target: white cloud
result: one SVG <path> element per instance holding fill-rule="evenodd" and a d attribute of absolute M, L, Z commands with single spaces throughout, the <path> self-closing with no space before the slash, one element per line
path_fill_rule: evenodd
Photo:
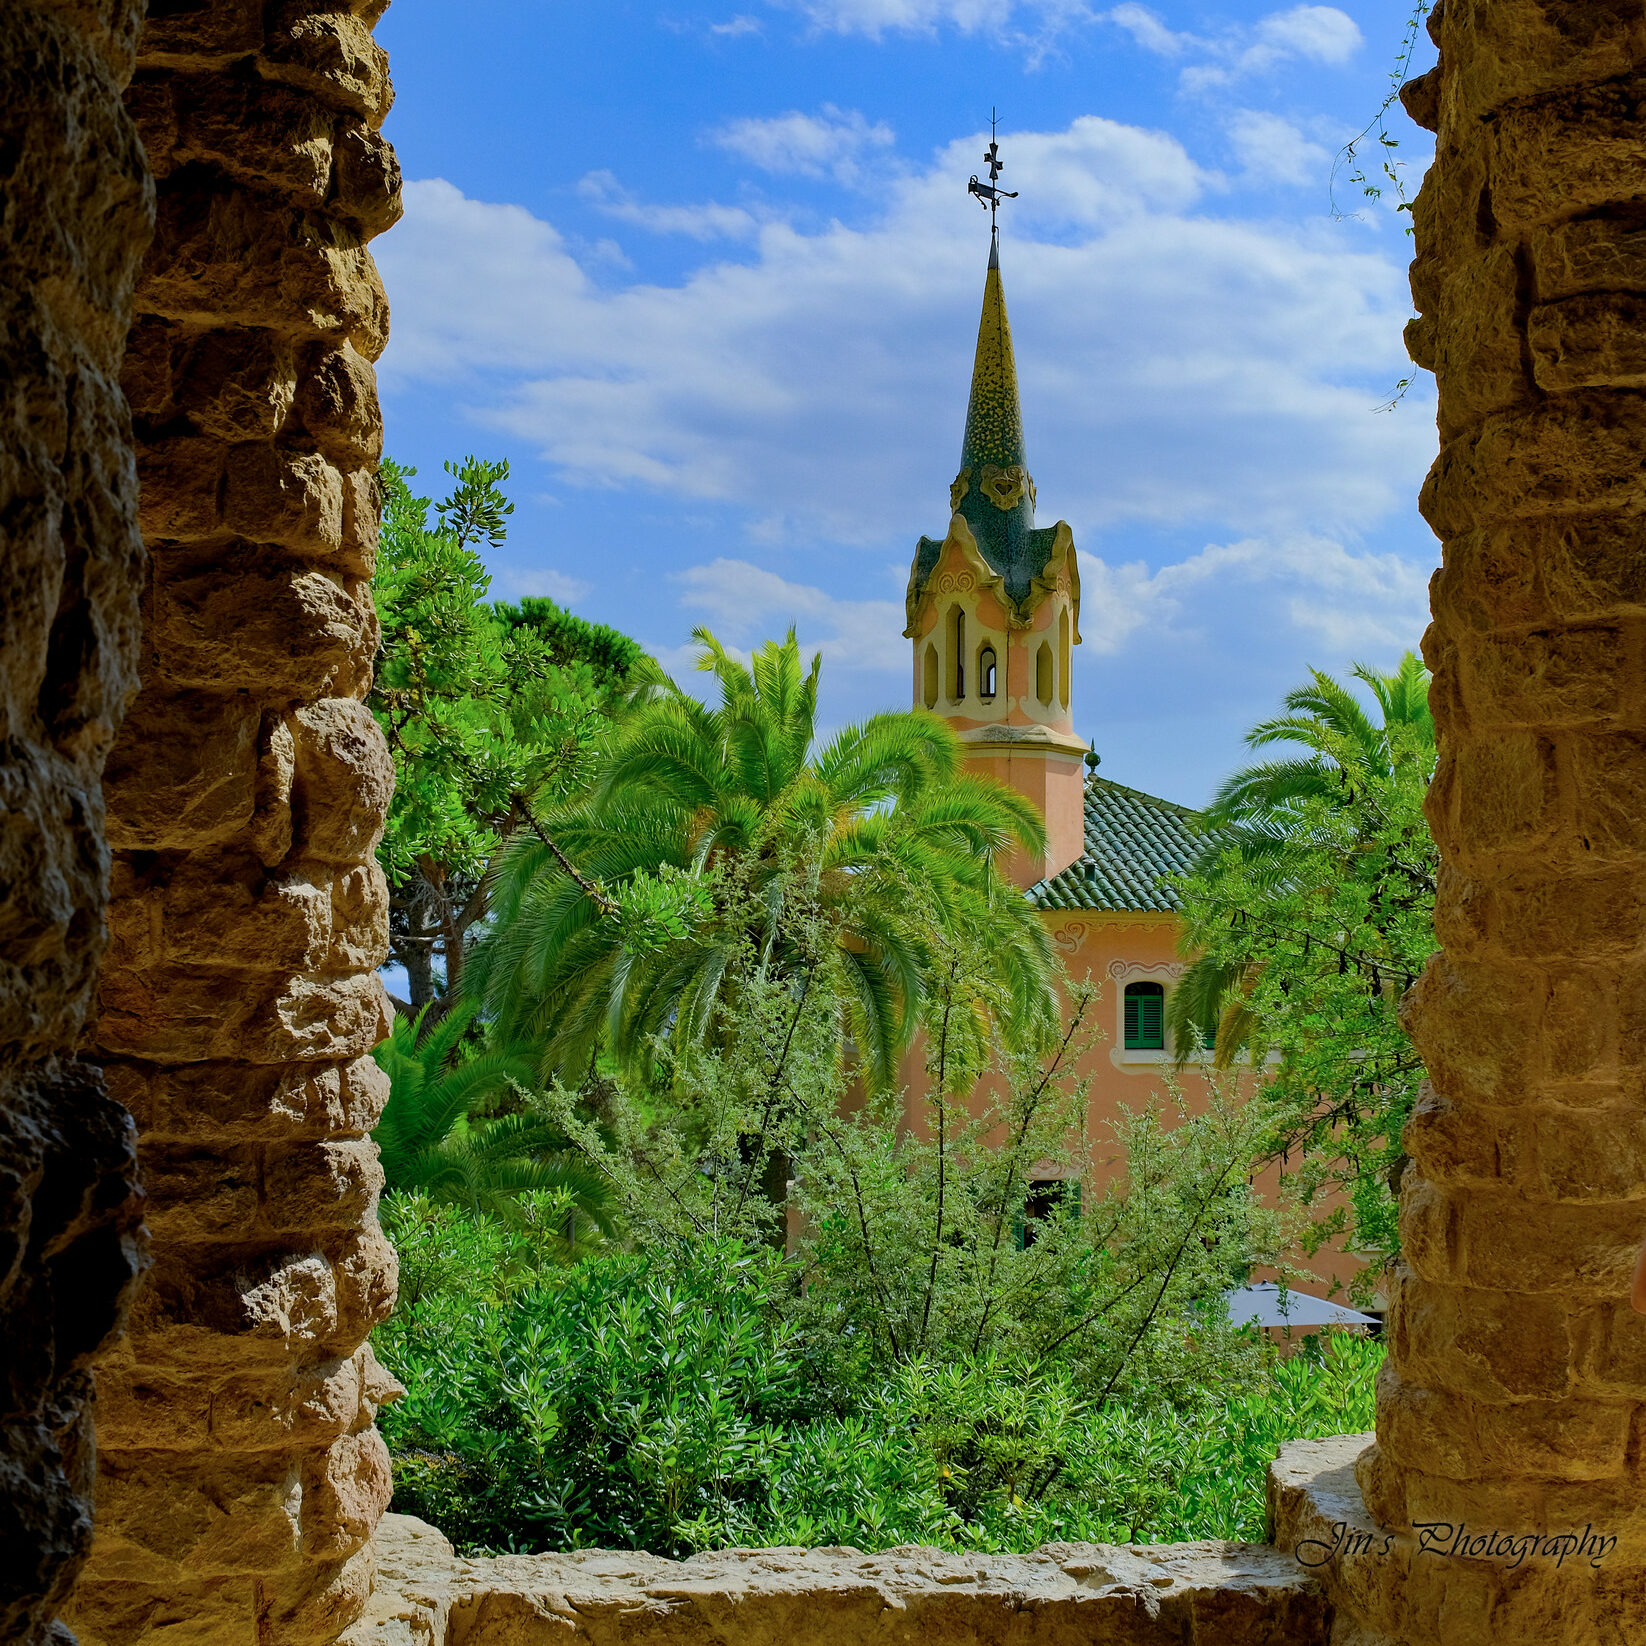
<path fill-rule="evenodd" d="M 1161 56 L 1177 56 L 1191 46 L 1198 44 L 1194 36 L 1171 31 L 1159 16 L 1134 0 L 1129 0 L 1104 14 L 1105 18 L 1129 33 L 1140 47 Z"/>
<path fill-rule="evenodd" d="M 1015 43 L 1041 46 L 1072 25 L 1093 21 L 1096 15 L 1088 0 L 767 0 L 770 5 L 802 14 L 817 30 L 845 34 L 860 34 L 876 40 L 889 33 L 933 33 L 943 26 L 953 27 L 965 34 L 983 34 Z"/>
<path fill-rule="evenodd" d="M 796 173 L 816 177 L 831 175 L 846 183 L 856 180 L 859 159 L 868 151 L 890 148 L 896 140 L 892 128 L 883 123 L 870 123 L 862 113 L 825 104 L 817 117 L 796 111 L 772 118 L 746 118 L 734 120 L 710 135 L 714 144 L 773 174 Z"/>
<path fill-rule="evenodd" d="M 713 35 L 732 38 L 754 35 L 760 35 L 763 31 L 761 23 L 755 17 L 740 14 L 727 21 L 711 25 L 708 32 Z"/>
<path fill-rule="evenodd" d="M 804 653 L 822 652 L 826 667 L 908 673 L 908 643 L 902 636 L 905 618 L 901 601 L 840 599 L 815 586 L 794 582 L 747 561 L 719 558 L 709 564 L 696 566 L 674 576 L 682 591 L 681 603 L 723 639 L 747 647 L 795 628 Z"/>
<path fill-rule="evenodd" d="M 1082 633 L 1087 646 L 1100 655 L 1121 653 L 1139 631 L 1162 634 L 1206 626 L 1245 588 L 1279 585 L 1282 591 L 1276 608 L 1305 638 L 1336 651 L 1404 649 L 1413 645 L 1427 618 L 1427 570 L 1396 554 L 1355 552 L 1334 539 L 1301 532 L 1208 546 L 1187 559 L 1151 571 L 1140 562 L 1111 566 L 1089 554 L 1082 557 Z"/>
<path fill-rule="evenodd" d="M 1290 60 L 1336 65 L 1347 62 L 1364 42 L 1355 20 L 1334 6 L 1302 5 L 1269 14 L 1248 26 L 1231 28 L 1213 37 L 1172 30 L 1156 12 L 1134 0 L 1128 0 L 1100 15 L 1129 34 L 1140 47 L 1164 58 L 1193 58 L 1182 70 L 1181 83 L 1186 90 L 1201 90 L 1228 85 L 1267 72 Z"/>
<path fill-rule="evenodd" d="M 405 222 L 376 245 L 395 313 L 384 384 L 437 383 L 456 409 L 530 443 L 557 469 L 556 484 L 636 490 L 726 507 L 766 572 L 729 556 L 680 588 L 704 610 L 756 610 L 815 618 L 842 647 L 861 631 L 900 647 L 901 609 L 889 597 L 828 608 L 809 551 L 872 548 L 877 566 L 946 523 L 982 283 L 986 234 L 963 189 L 987 138 L 974 135 L 891 182 L 875 222 L 805 233 L 778 219 L 758 223 L 741 262 L 709 260 L 677 284 L 596 285 L 556 230 L 518 207 L 477 202 L 441 180 L 408 183 Z M 1061 131 L 1014 136 L 1009 181 L 1023 189 L 1004 252 L 1031 456 L 1045 520 L 1069 518 L 1093 577 L 1086 600 L 1088 634 L 1122 633 L 1135 605 L 1160 613 L 1204 583 L 1214 550 L 1158 572 L 1101 567 L 1107 538 L 1136 529 L 1229 537 L 1217 575 L 1250 584 L 1259 567 L 1313 633 L 1407 600 L 1405 586 L 1358 585 L 1383 563 L 1346 548 L 1414 494 L 1434 442 L 1420 402 L 1384 418 L 1370 410 L 1404 371 L 1405 244 L 1360 225 L 1287 226 L 1222 218 L 1206 207 L 1210 179 L 1172 137 L 1088 116 Z M 877 572 L 869 593 L 896 594 Z"/>
<path fill-rule="evenodd" d="M 738 240 L 753 238 L 758 226 L 755 218 L 743 209 L 711 203 L 682 206 L 646 204 L 636 199 L 608 170 L 588 173 L 577 185 L 578 193 L 604 214 L 660 235 L 681 235 L 701 241 L 724 239 Z"/>
<path fill-rule="evenodd" d="M 1295 186 L 1322 185 L 1328 174 L 1331 158 L 1325 148 L 1308 140 L 1292 123 L 1274 114 L 1252 110 L 1236 110 L 1227 122 L 1232 147 L 1247 176 Z"/>

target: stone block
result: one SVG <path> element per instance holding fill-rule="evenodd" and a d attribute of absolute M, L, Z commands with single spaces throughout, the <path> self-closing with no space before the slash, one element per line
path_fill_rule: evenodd
<path fill-rule="evenodd" d="M 1577 1385 L 1586 1395 L 1646 1401 L 1646 1317 L 1636 1313 L 1622 1300 L 1609 1300 L 1579 1308 L 1570 1319 Z"/>
<path fill-rule="evenodd" d="M 1391 1336 L 1397 1362 L 1405 1376 L 1425 1386 L 1494 1402 L 1560 1399 L 1573 1385 L 1573 1363 L 1578 1354 L 1569 1336 L 1567 1305 L 1559 1296 L 1540 1296 L 1429 1282 L 1402 1268 L 1391 1287 Z"/>
<path fill-rule="evenodd" d="M 339 1437 L 325 1452 L 305 1459 L 301 1524 L 304 1552 L 318 1560 L 345 1559 L 361 1548 L 390 1502 L 393 1493 L 390 1459 L 386 1446 L 375 1429 L 367 1426 L 361 1433 Z"/>
<path fill-rule="evenodd" d="M 1488 1109 L 1475 1103 L 1461 1110 L 1426 1081 L 1403 1133 L 1403 1145 L 1428 1179 L 1451 1186 L 1474 1183 L 1501 1187 L 1515 1182 L 1528 1172 L 1528 1120 L 1519 1109 Z"/>
<path fill-rule="evenodd" d="M 304 427 L 341 471 L 375 468 L 382 455 L 382 422 L 372 367 L 346 342 L 341 348 L 315 349 L 307 363 L 299 411 Z"/>
<path fill-rule="evenodd" d="M 210 1402 L 210 1443 L 230 1451 L 288 1451 L 299 1448 L 311 1454 L 322 1452 L 348 1433 L 357 1422 L 362 1400 L 362 1350 L 359 1355 L 232 1376 L 214 1388 Z"/>
<path fill-rule="evenodd" d="M 1592 961 L 1634 954 L 1646 940 L 1646 885 L 1634 864 L 1623 867 L 1598 867 L 1586 873 L 1523 869 L 1501 876 L 1494 891 L 1494 938 L 1506 954 L 1522 959 Z"/>
<path fill-rule="evenodd" d="M 260 0 L 215 0 L 212 5 L 197 9 L 160 9 L 145 22 L 139 48 L 141 63 L 147 68 L 163 66 L 191 69 L 211 64 L 221 65 L 259 48 L 263 38 L 263 5 Z"/>
<path fill-rule="evenodd" d="M 1550 627 L 1516 635 L 1475 636 L 1459 652 L 1459 685 L 1472 724 L 1476 729 L 1585 727 L 1611 722 L 1626 713 L 1640 686 L 1640 666 L 1630 630 L 1618 623 L 1597 623 L 1583 627 Z"/>
<path fill-rule="evenodd" d="M 323 12 L 309 0 L 293 0 L 276 7 L 257 67 L 261 76 L 296 86 L 335 107 L 357 114 L 374 130 L 384 121 L 393 99 L 386 52 L 372 39 L 370 27 L 364 20 L 345 13 Z"/>
<path fill-rule="evenodd" d="M 140 694 L 128 713 L 106 767 L 105 786 L 111 846 L 134 850 L 188 849 L 214 845 L 230 839 L 250 822 L 254 802 L 260 713 L 244 696 L 164 691 L 151 684 Z"/>
<path fill-rule="evenodd" d="M 207 1150 L 145 1140 L 140 1154 L 150 1200 L 148 1217 L 156 1238 L 194 1243 L 219 1240 L 240 1241 L 255 1238 L 263 1220 L 262 1163 L 256 1148 L 227 1148 L 219 1144 Z"/>
<path fill-rule="evenodd" d="M 334 1352 L 351 1352 L 392 1312 L 398 1283 L 398 1255 L 375 1221 L 348 1235 L 335 1249 L 332 1264 L 337 1312 L 337 1327 L 326 1341 L 336 1346 Z"/>
<path fill-rule="evenodd" d="M 343 544 L 338 566 L 352 575 L 369 579 L 374 573 L 379 541 L 381 518 L 381 494 L 374 468 L 348 471 L 343 475 Z"/>
<path fill-rule="evenodd" d="M 336 978 L 299 976 L 288 979 L 268 1000 L 246 1002 L 239 1019 L 214 1038 L 212 1055 L 225 1056 L 237 1053 L 250 1062 L 277 1063 L 363 1056 L 389 1036 L 393 1024 L 383 985 L 374 972 Z M 219 988 L 232 981 L 225 976 Z"/>
<path fill-rule="evenodd" d="M 1501 853 L 1535 853 L 1552 845 L 1561 831 L 1562 813 L 1554 744 L 1547 736 L 1521 731 L 1483 734 L 1451 744 L 1442 805 L 1431 810 L 1431 819 L 1450 849 L 1450 857 L 1464 869 L 1489 873 Z"/>
<path fill-rule="evenodd" d="M 1598 1300 L 1625 1296 L 1646 1227 L 1646 1201 L 1551 1203 L 1475 1185 L 1459 1191 L 1409 1174 L 1402 1188 L 1401 1225 L 1403 1253 L 1415 1274 L 1437 1285 L 1465 1285 L 1496 1291 L 1565 1295 L 1575 1300 Z"/>
<path fill-rule="evenodd" d="M 225 73 L 216 69 L 193 75 L 168 74 L 163 77 L 176 111 L 170 159 L 174 165 L 200 164 L 239 184 L 277 196 L 302 209 L 323 208 L 330 192 L 333 167 L 332 145 L 335 116 L 311 97 L 262 82 L 244 73 Z"/>
<path fill-rule="evenodd" d="M 267 1636 L 261 1626 L 259 1584 L 251 1577 L 200 1582 L 183 1580 L 152 1584 L 94 1579 L 80 1583 L 65 1611 L 63 1621 L 73 1629 L 82 1646 L 267 1646 Z"/>
<path fill-rule="evenodd" d="M 1582 851 L 1598 860 L 1626 858 L 1646 861 L 1646 812 L 1640 801 L 1646 793 L 1646 731 L 1620 731 L 1609 734 L 1574 735 L 1563 741 L 1563 753 L 1571 771 Z"/>
<path fill-rule="evenodd" d="M 1559 0 L 1447 0 L 1446 8 L 1431 27 L 1452 65 L 1446 106 L 1458 123 L 1477 121 L 1514 100 L 1541 97 L 1626 75 L 1637 67 L 1642 56 L 1636 15 L 1620 0 L 1575 5 Z"/>
<path fill-rule="evenodd" d="M 200 435 L 234 445 L 272 440 L 286 424 L 297 388 L 297 364 L 291 339 L 268 329 L 226 328 L 192 336 L 186 341 L 174 340 L 166 378 L 168 413 L 187 418 Z"/>
<path fill-rule="evenodd" d="M 1646 81 L 1624 69 L 1620 78 L 1558 92 L 1506 109 L 1491 127 L 1492 208 L 1499 225 L 1512 236 L 1533 226 L 1584 215 L 1611 204 L 1630 201 L 1637 195 L 1646 149 L 1640 136 L 1642 107 L 1646 104 Z"/>
<path fill-rule="evenodd" d="M 1536 1093 L 1542 1073 L 1541 1020 L 1545 988 L 1534 970 L 1458 961 L 1442 954 L 1433 959 L 1407 999 L 1402 1015 L 1437 1088 L 1454 1099 L 1510 1106 Z"/>
<path fill-rule="evenodd" d="M 398 161 L 391 146 L 367 126 L 344 121 L 339 124 L 334 149 L 334 189 L 331 207 L 348 218 L 359 228 L 363 238 L 370 239 L 392 227 L 402 217 L 402 180 Z"/>
<path fill-rule="evenodd" d="M 301 1456 L 284 1453 L 209 1453 L 186 1456 L 164 1452 L 129 1452 L 104 1461 L 98 1484 L 98 1576 L 141 1585 L 242 1575 L 266 1579 L 297 1564 L 301 1557 L 300 1524 L 303 1493 Z"/>
<path fill-rule="evenodd" d="M 154 246 L 144 272 L 139 301 L 147 313 L 201 326 L 267 327 L 349 339 L 363 356 L 375 361 L 387 341 L 388 310 L 379 276 L 354 227 L 321 211 L 297 212 L 273 206 L 226 183 L 213 191 L 181 187 L 162 194 Z"/>
<path fill-rule="evenodd" d="M 383 735 L 366 706 L 357 700 L 332 698 L 303 707 L 295 714 L 296 770 L 293 792 L 296 839 L 304 854 L 328 862 L 355 864 L 370 857 L 380 840 L 394 784 L 393 766 Z"/>
<path fill-rule="evenodd" d="M 330 873 L 286 870 L 272 874 L 254 857 L 241 852 L 197 853 L 176 869 L 163 893 L 163 950 L 166 962 L 176 967 L 302 971 L 316 969 L 324 962 L 332 941 Z"/>
<path fill-rule="evenodd" d="M 169 556 L 160 558 L 155 571 L 151 630 L 161 651 L 158 672 L 170 685 L 220 691 L 247 690 L 266 700 L 295 702 L 327 695 L 339 679 L 353 682 L 369 669 L 374 628 L 368 632 L 361 607 L 336 579 L 317 569 L 283 564 L 273 556 L 246 559 L 232 579 L 210 563 L 186 562 Z"/>
<path fill-rule="evenodd" d="M 146 443 L 139 457 L 140 525 L 147 542 L 196 541 L 214 536 L 221 528 L 219 497 L 224 455 L 220 442 L 191 434 Z"/>
<path fill-rule="evenodd" d="M 1646 388 L 1646 295 L 1609 293 L 1578 296 L 1533 308 L 1527 323 L 1527 337 L 1538 387 L 1556 393 L 1585 388 Z"/>
<path fill-rule="evenodd" d="M 1533 229 L 1526 241 L 1537 301 L 1548 304 L 1585 293 L 1646 293 L 1646 230 L 1631 224 L 1627 218 L 1598 216 L 1556 223 Z"/>
<path fill-rule="evenodd" d="M 269 1146 L 264 1157 L 265 1218 L 269 1228 L 296 1237 L 304 1231 L 349 1230 L 375 1219 L 378 1196 L 385 1182 L 376 1146 L 369 1138 Z"/>
<path fill-rule="evenodd" d="M 1646 511 L 1646 482 L 1635 456 L 1646 441 L 1646 409 L 1635 399 L 1621 397 L 1552 399 L 1538 410 L 1492 416 L 1481 428 L 1446 443 L 1424 483 L 1419 506 L 1435 534 L 1445 539 L 1516 517 L 1613 511 L 1636 515 Z"/>
<path fill-rule="evenodd" d="M 253 819 L 246 838 L 248 846 L 267 869 L 277 867 L 290 855 L 293 839 L 291 793 L 295 772 L 295 740 L 290 713 L 266 713 L 263 718 L 260 733 Z"/>
<path fill-rule="evenodd" d="M 1551 612 L 1572 621 L 1615 616 L 1639 616 L 1646 608 L 1646 519 L 1604 515 L 1565 521 L 1550 521 L 1515 527 L 1527 553 L 1535 558 Z"/>
<path fill-rule="evenodd" d="M 1440 429 L 1442 441 L 1455 438 L 1488 416 L 1531 405 L 1535 397 L 1527 378 L 1517 320 L 1520 276 L 1514 247 L 1500 244 L 1478 257 L 1460 262 L 1447 277 L 1437 303 L 1423 321 L 1430 366 L 1443 390 Z"/>
<path fill-rule="evenodd" d="M 297 553 L 321 558 L 335 553 L 342 545 L 343 491 L 341 476 L 317 453 L 294 453 L 266 445 L 234 447 L 228 461 L 222 520 L 228 529 L 264 543 L 277 543 Z"/>
<path fill-rule="evenodd" d="M 331 883 L 332 901 L 331 922 L 332 944 L 324 966 L 327 971 L 374 970 L 388 958 L 389 897 L 386 879 L 374 858 L 356 868 L 337 874 Z"/>
<path fill-rule="evenodd" d="M 213 1143 L 217 1146 L 363 1135 L 376 1125 L 387 1096 L 387 1078 L 369 1056 L 354 1061 L 262 1066 L 226 1061 L 160 1066 L 117 1058 L 104 1064 L 111 1092 L 133 1113 L 146 1138 Z"/>

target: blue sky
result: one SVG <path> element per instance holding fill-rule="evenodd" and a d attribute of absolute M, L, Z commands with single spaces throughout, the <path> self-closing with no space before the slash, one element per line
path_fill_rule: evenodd
<path fill-rule="evenodd" d="M 1396 6 L 1100 5 L 1068 0 L 396 0 L 379 26 L 399 92 L 388 126 L 407 177 L 405 220 L 375 245 L 394 321 L 380 374 L 389 448 L 438 496 L 444 457 L 507 456 L 517 508 L 509 543 L 491 557 L 495 594 L 542 593 L 633 634 L 675 669 L 688 669 L 694 623 L 743 649 L 789 626 L 824 653 L 824 715 L 831 724 L 908 703 L 911 673 L 901 605 L 915 539 L 946 525 L 987 253 L 987 217 L 965 193 L 998 106 L 1006 185 L 1023 196 L 1003 212 L 1003 256 L 1041 524 L 1068 519 L 1082 559 L 1084 644 L 1076 655 L 1076 721 L 1113 779 L 1196 804 L 1241 757 L 1240 734 L 1312 666 L 1391 665 L 1420 636 L 1437 548 L 1413 501 L 1436 444 L 1427 379 L 1394 411 L 1378 411 L 1408 369 L 1401 343 L 1410 242 L 1387 202 L 1339 220 L 1327 194 L 1333 154 L 1378 108 L 1405 16 Z M 1426 136 L 1394 115 L 1415 189 Z"/>

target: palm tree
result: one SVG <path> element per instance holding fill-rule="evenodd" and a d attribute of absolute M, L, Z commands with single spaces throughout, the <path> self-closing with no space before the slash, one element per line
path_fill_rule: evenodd
<path fill-rule="evenodd" d="M 530 1087 L 535 1077 L 533 1060 L 513 1048 L 486 1051 L 459 1061 L 459 1049 L 478 1007 L 465 1001 L 432 1020 L 427 1006 L 415 1018 L 397 1017 L 391 1037 L 372 1054 L 391 1081 L 391 1094 L 373 1136 L 378 1145 L 388 1191 L 416 1192 L 512 1223 L 521 1220 L 520 1197 L 535 1191 L 568 1191 L 574 1211 L 567 1228 L 567 1252 L 575 1248 L 577 1215 L 603 1233 L 611 1232 L 611 1192 L 605 1180 L 587 1166 L 562 1154 L 564 1139 L 552 1122 L 526 1111 L 496 1114 L 519 1087 Z"/>
<path fill-rule="evenodd" d="M 1292 744 L 1308 752 L 1242 767 L 1223 782 L 1205 813 L 1208 840 L 1192 872 L 1208 876 L 1232 850 L 1253 886 L 1275 890 L 1304 885 L 1332 868 L 1321 856 L 1344 851 L 1343 830 L 1322 827 L 1322 810 L 1352 821 L 1351 848 L 1375 834 L 1382 820 L 1378 794 L 1403 771 L 1414 767 L 1426 783 L 1435 766 L 1435 730 L 1428 700 L 1430 675 L 1416 654 L 1407 652 L 1391 675 L 1356 664 L 1351 676 L 1371 690 L 1381 718 L 1375 721 L 1351 688 L 1320 670 L 1311 670 L 1311 682 L 1287 694 L 1284 714 L 1256 725 L 1244 739 L 1250 749 Z M 1168 1016 L 1180 1063 L 1215 1036 L 1215 1064 L 1225 1068 L 1250 1044 L 1256 1024 L 1244 1005 L 1251 979 L 1250 967 L 1203 957 L 1192 963 L 1171 997 Z M 1185 953 L 1199 948 L 1206 935 L 1190 926 L 1183 935 Z"/>
<path fill-rule="evenodd" d="M 740 963 L 791 980 L 798 1000 L 823 976 L 870 1085 L 889 1085 L 929 992 L 940 933 L 980 932 L 996 953 L 998 991 L 988 1010 L 1007 1038 L 1034 1039 L 1056 1021 L 1049 952 L 1040 921 L 995 865 L 1012 847 L 1039 848 L 1045 825 L 1029 801 L 990 779 L 961 772 L 958 739 L 942 719 L 924 712 L 879 714 L 817 746 L 818 655 L 805 670 L 794 633 L 760 648 L 746 669 L 707 631 L 699 628 L 700 668 L 715 675 L 720 702 L 706 707 L 671 681 L 661 679 L 621 732 L 597 781 L 578 801 L 547 820 L 541 836 L 518 836 L 501 865 L 491 894 L 496 923 L 472 955 L 466 985 L 513 1040 L 545 1046 L 542 1072 L 576 1080 L 603 1047 L 631 1066 L 646 1061 L 658 1036 L 682 1052 L 710 1040 Z M 683 936 L 649 949 L 625 942 L 623 924 L 587 892 L 589 882 L 617 892 L 658 875 L 695 876 L 715 906 Z M 830 964 L 816 965 L 821 941 Z"/>

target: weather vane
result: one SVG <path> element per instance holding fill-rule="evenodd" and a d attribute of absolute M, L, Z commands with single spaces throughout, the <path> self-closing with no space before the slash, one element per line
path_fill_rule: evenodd
<path fill-rule="evenodd" d="M 996 214 L 1001 200 L 1018 198 L 1017 191 L 1002 191 L 997 185 L 1004 163 L 999 159 L 997 111 L 991 110 L 991 142 L 984 156 L 989 172 L 990 183 L 982 183 L 974 173 L 969 180 L 968 192 L 978 198 L 980 205 L 991 211 L 991 236 L 998 234 Z"/>

